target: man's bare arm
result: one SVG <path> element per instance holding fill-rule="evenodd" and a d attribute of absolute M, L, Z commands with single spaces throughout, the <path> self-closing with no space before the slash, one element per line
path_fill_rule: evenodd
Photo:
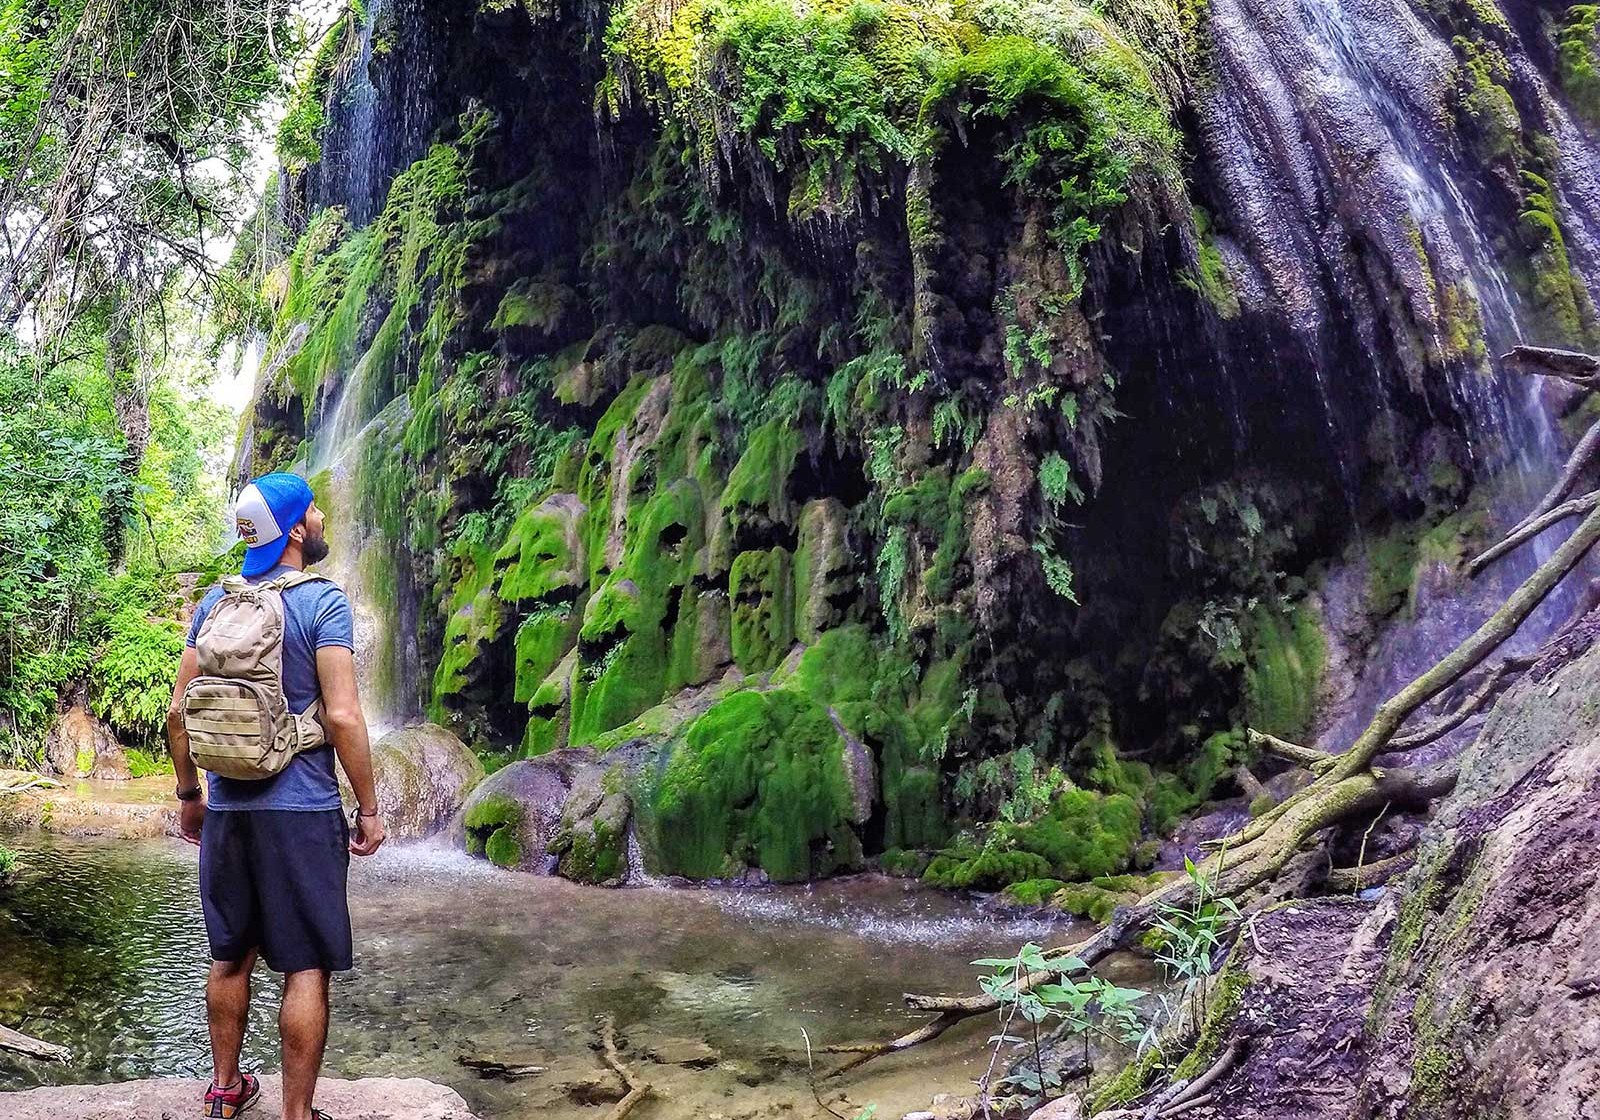
<path fill-rule="evenodd" d="M 186 686 L 198 673 L 198 659 L 194 647 L 187 647 L 182 657 L 167 717 L 167 730 L 169 749 L 173 762 L 178 790 L 188 790 L 200 785 L 199 775 L 190 753 L 187 734 L 183 719 L 183 696 Z M 180 833 L 187 842 L 198 843 L 204 815 L 204 801 L 196 800 L 180 801 L 179 810 Z"/>
<path fill-rule="evenodd" d="M 318 681 L 322 699 L 324 727 L 357 800 L 358 808 L 357 834 L 350 848 L 357 855 L 371 855 L 383 841 L 383 828 L 376 815 L 377 802 L 368 731 L 358 692 L 353 653 L 343 646 L 322 646 L 316 652 Z"/>

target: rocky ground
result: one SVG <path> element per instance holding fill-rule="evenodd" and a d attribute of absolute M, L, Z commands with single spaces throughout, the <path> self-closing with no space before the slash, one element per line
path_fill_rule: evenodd
<path fill-rule="evenodd" d="M 84 1120 L 173 1120 L 177 1117 L 197 1115 L 206 1084 L 201 1080 L 155 1079 L 110 1085 L 48 1087 L 0 1095 L 0 1114 L 8 1120 L 56 1120 L 68 1116 Z M 349 1081 L 324 1078 L 319 1084 L 316 1105 L 340 1120 L 477 1120 L 460 1096 L 452 1090 L 422 1079 L 372 1078 Z M 281 1106 L 280 1078 L 276 1075 L 262 1076 L 262 1095 L 253 1112 L 262 1117 L 276 1116 Z"/>
<path fill-rule="evenodd" d="M 178 835 L 172 777 L 168 776 L 121 780 L 76 779 L 45 779 L 28 771 L 0 770 L 0 828 L 34 828 L 68 835 L 137 838 Z"/>

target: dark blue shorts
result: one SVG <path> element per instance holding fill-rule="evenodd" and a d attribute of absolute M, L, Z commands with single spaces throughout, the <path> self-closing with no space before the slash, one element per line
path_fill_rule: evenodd
<path fill-rule="evenodd" d="M 212 957 L 218 961 L 239 961 L 256 948 L 271 970 L 286 973 L 315 969 L 338 971 L 352 968 L 352 937 L 346 892 L 349 859 L 348 826 L 340 809 L 319 811 L 235 810 L 207 812 L 202 826 L 199 871 L 200 894 Z"/>

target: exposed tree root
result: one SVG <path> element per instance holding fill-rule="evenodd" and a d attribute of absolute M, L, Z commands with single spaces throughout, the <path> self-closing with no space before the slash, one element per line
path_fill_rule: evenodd
<path fill-rule="evenodd" d="M 63 788 L 63 783 L 54 779 L 43 776 L 36 776 L 15 785 L 0 786 L 0 796 L 19 794 L 37 788 Z"/>
<path fill-rule="evenodd" d="M 1414 862 L 1414 852 L 1407 851 L 1385 859 L 1359 865 L 1355 867 L 1333 868 L 1327 874 L 1324 885 L 1330 891 L 1337 893 L 1352 893 L 1382 884 L 1394 876 L 1410 868 Z"/>
<path fill-rule="evenodd" d="M 1200 868 L 1220 893 L 1236 897 L 1271 880 L 1318 834 L 1354 818 L 1372 815 L 1385 805 L 1422 806 L 1453 788 L 1457 774 L 1449 765 L 1425 771 L 1373 767 L 1375 758 L 1393 748 L 1399 728 L 1424 705 L 1464 679 L 1513 634 L 1559 582 L 1579 563 L 1600 537 L 1600 511 L 1592 511 L 1555 553 L 1519 586 L 1490 618 L 1439 662 L 1380 705 L 1369 724 L 1345 752 L 1333 756 L 1255 732 L 1252 739 L 1313 769 L 1314 780 L 1222 843 L 1226 850 L 1206 859 Z M 1046 959 L 1088 968 L 1156 921 L 1163 905 L 1183 905 L 1192 899 L 1193 884 L 1186 878 L 1172 881 L 1115 914 L 1110 924 L 1078 944 L 1051 951 Z M 832 1075 L 839 1075 L 879 1056 L 931 1041 L 965 1018 L 996 1011 L 999 1003 L 987 996 L 952 997 L 908 994 L 904 998 L 909 1009 L 936 1012 L 937 1018 L 892 1041 L 829 1048 L 830 1052 L 855 1055 Z M 1508 670 L 1503 663 L 1472 696 L 1481 704 Z M 1024 990 L 1056 980 L 1068 967 L 1038 972 L 1022 985 Z M 1436 724 L 1416 734 L 1425 742 Z"/>
<path fill-rule="evenodd" d="M 1336 756 L 1320 750 L 1293 743 L 1253 728 L 1246 728 L 1246 736 L 1249 743 L 1267 752 L 1287 759 L 1315 773 L 1321 773 L 1332 767 Z"/>
<path fill-rule="evenodd" d="M 1514 675 L 1523 672 L 1534 663 L 1534 657 L 1506 657 L 1487 673 L 1479 687 L 1451 712 L 1409 734 L 1395 737 L 1388 746 L 1389 752 L 1403 752 L 1412 750 L 1432 742 L 1457 728 L 1512 682 Z"/>
<path fill-rule="evenodd" d="M 614 1019 L 608 1015 L 601 1020 L 602 1059 L 607 1067 L 619 1076 L 628 1090 L 627 1094 L 607 1113 L 606 1120 L 622 1120 L 651 1090 L 650 1084 L 640 1079 L 621 1061 L 617 1046 Z"/>
<path fill-rule="evenodd" d="M 1234 778 L 1246 798 L 1253 802 L 1259 798 L 1267 794 L 1266 788 L 1246 765 L 1240 764 L 1234 768 L 1233 773 Z"/>

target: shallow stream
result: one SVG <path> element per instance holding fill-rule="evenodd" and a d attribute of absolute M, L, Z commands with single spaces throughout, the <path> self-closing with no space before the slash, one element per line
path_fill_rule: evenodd
<path fill-rule="evenodd" d="M 354 866 L 350 899 L 357 930 L 356 969 L 336 978 L 326 1071 L 335 1076 L 421 1076 L 453 1086 L 487 1119 L 602 1116 L 616 1085 L 593 1048 L 598 1016 L 613 1015 L 629 1061 L 659 1092 L 639 1117 L 823 1116 L 808 1087 L 802 1027 L 815 1045 L 891 1035 L 914 1023 L 899 1004 L 904 990 L 976 991 L 971 961 L 1032 939 L 1056 944 L 1072 936 L 1066 924 L 992 917 L 972 904 L 871 875 L 812 886 L 731 890 L 601 889 L 499 871 L 441 846 L 394 846 Z M 45 1065 L 0 1053 L 0 1088 L 209 1073 L 201 992 L 207 957 L 196 897 L 196 852 L 176 841 L 74 840 L 31 832 L 5 839 L 23 858 L 21 875 L 0 893 L 0 1022 L 73 1049 L 70 1065 Z M 933 1092 L 966 1090 L 983 1067 L 983 1044 L 993 1024 L 974 1019 L 927 1047 L 880 1061 L 823 1093 L 845 1112 L 875 1102 L 884 1117 L 925 1106 Z M 250 1068 L 275 1070 L 276 979 L 260 970 L 246 1056 Z M 481 1076 L 459 1061 L 463 1056 L 543 1069 L 519 1081 Z"/>

